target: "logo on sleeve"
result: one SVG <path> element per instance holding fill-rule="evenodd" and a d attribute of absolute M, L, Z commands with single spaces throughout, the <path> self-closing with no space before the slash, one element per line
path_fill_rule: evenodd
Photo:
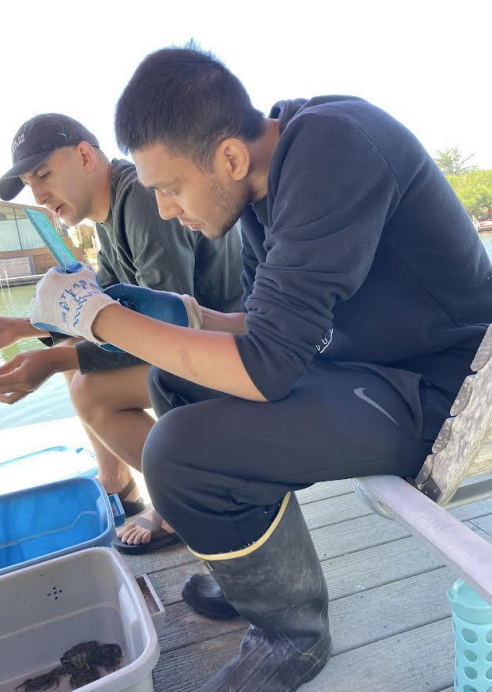
<path fill-rule="evenodd" d="M 333 328 L 329 330 L 329 339 L 325 337 L 321 339 L 321 344 L 316 344 L 315 347 L 318 352 L 319 353 L 323 353 L 328 347 L 331 343 L 333 339 Z"/>

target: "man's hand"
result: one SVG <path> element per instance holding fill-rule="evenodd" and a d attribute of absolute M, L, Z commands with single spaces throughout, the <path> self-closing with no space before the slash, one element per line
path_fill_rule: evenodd
<path fill-rule="evenodd" d="M 48 332 L 42 332 L 31 325 L 28 318 L 0 316 L 0 350 L 8 347 L 22 339 L 31 338 L 40 338 L 49 336 Z"/>
<path fill-rule="evenodd" d="M 111 298 L 103 293 L 95 273 L 89 266 L 74 261 L 63 268 L 56 267 L 49 270 L 37 285 L 35 296 L 32 303 L 31 324 L 38 329 L 56 331 L 74 336 L 80 336 L 86 339 L 98 343 L 90 327 L 100 311 L 115 302 Z"/>
<path fill-rule="evenodd" d="M 48 349 L 34 350 L 18 354 L 8 363 L 0 368 L 0 402 L 8 404 L 15 403 L 33 392 L 55 373 L 70 370 L 78 369 L 78 361 L 76 349 L 72 347 L 59 347 Z"/>

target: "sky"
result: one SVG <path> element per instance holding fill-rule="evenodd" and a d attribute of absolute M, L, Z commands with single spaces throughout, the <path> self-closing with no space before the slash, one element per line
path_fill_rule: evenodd
<path fill-rule="evenodd" d="M 0 176 L 11 167 L 10 146 L 16 130 L 29 118 L 42 112 L 60 112 L 78 119 L 98 137 L 102 148 L 109 157 L 121 156 L 112 134 L 115 103 L 139 63 L 148 53 L 167 45 L 181 45 L 191 38 L 213 52 L 242 80 L 255 106 L 267 114 L 275 100 L 326 94 L 350 94 L 363 97 L 392 114 L 412 130 L 430 153 L 456 146 L 464 155 L 475 154 L 473 162 L 482 168 L 492 168 L 491 0 L 395 0 L 295 1 L 249 0 L 245 3 L 217 0 L 63 0 L 25 0 L 21 2 L 3 2 L 0 11 Z M 26 189 L 15 201 L 33 203 L 30 192 Z"/>

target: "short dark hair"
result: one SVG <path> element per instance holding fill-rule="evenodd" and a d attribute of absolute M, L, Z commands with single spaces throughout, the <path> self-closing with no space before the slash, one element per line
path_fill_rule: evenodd
<path fill-rule="evenodd" d="M 237 137 L 249 142 L 258 139 L 264 131 L 264 115 L 253 107 L 249 96 L 241 82 L 211 53 L 199 49 L 193 41 L 182 47 L 172 47 L 159 50 L 147 56 L 139 66 L 126 87 L 117 104 L 115 118 L 116 139 L 119 147 L 125 154 L 161 142 L 171 154 L 186 156 L 202 169 L 210 170 L 213 166 L 213 157 L 218 143 L 230 137 Z"/>

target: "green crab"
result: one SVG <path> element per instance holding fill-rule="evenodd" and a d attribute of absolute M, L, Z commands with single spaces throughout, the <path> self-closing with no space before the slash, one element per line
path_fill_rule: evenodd
<path fill-rule="evenodd" d="M 121 647 L 117 644 L 101 644 L 96 641 L 90 641 L 74 646 L 62 655 L 61 660 L 62 668 L 65 673 L 74 674 L 82 670 L 86 670 L 92 666 L 103 666 L 108 672 L 112 672 L 119 668 L 121 663 L 122 653 Z"/>
<path fill-rule="evenodd" d="M 72 689 L 76 689 L 88 684 L 100 678 L 100 673 L 97 667 L 93 666 L 89 666 L 79 670 L 71 675 L 70 680 L 70 684 Z"/>
<path fill-rule="evenodd" d="M 64 653 L 60 660 L 61 665 L 44 674 L 26 680 L 14 689 L 24 688 L 24 692 L 43 692 L 53 687 L 56 689 L 59 685 L 59 677 L 70 674 L 70 685 L 74 690 L 100 678 L 100 672 L 97 666 L 103 667 L 108 672 L 113 672 L 121 666 L 122 650 L 118 644 L 102 644 L 94 640 L 78 644 Z"/>
<path fill-rule="evenodd" d="M 55 690 L 59 685 L 59 676 L 61 675 L 60 668 L 55 668 L 47 673 L 39 675 L 33 678 L 28 678 L 14 689 L 17 690 L 23 687 L 25 692 L 33 692 L 47 690 L 54 686 Z"/>

